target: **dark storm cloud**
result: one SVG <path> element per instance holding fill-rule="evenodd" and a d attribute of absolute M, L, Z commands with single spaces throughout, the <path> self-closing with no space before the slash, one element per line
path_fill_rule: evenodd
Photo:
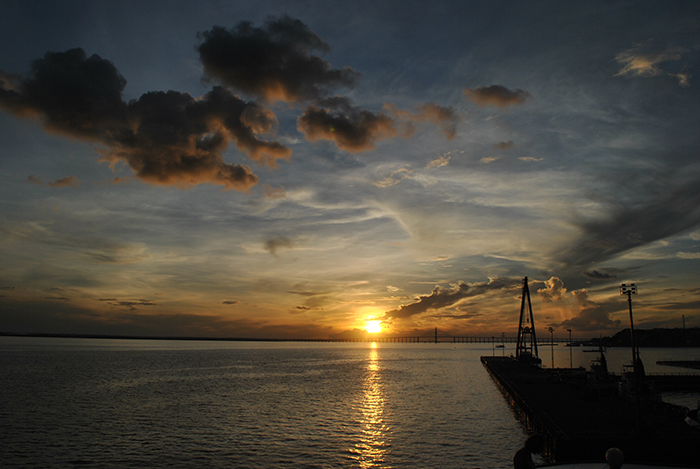
<path fill-rule="evenodd" d="M 617 202 L 613 207 L 607 219 L 580 223 L 580 228 L 584 231 L 577 242 L 568 250 L 563 252 L 560 259 L 568 266 L 585 269 L 589 265 L 607 260 L 627 250 L 645 245 L 692 228 L 700 224 L 700 194 L 698 181 L 693 181 L 674 189 L 650 202 L 627 206 Z"/>
<path fill-rule="evenodd" d="M 255 27 L 249 22 L 241 22 L 231 30 L 218 26 L 200 34 L 203 41 L 197 48 L 206 73 L 210 77 L 231 88 L 261 97 L 268 101 L 297 101 L 314 99 L 327 94 L 329 90 L 338 86 L 353 87 L 361 75 L 349 68 L 335 69 L 326 61 L 312 52 L 326 53 L 330 50 L 329 45 L 302 22 L 285 15 L 279 18 L 270 17 L 262 27 Z"/>
<path fill-rule="evenodd" d="M 462 282 L 449 289 L 441 289 L 438 285 L 431 294 L 426 296 L 421 296 L 414 302 L 407 305 L 403 305 L 397 309 L 385 312 L 385 318 L 405 318 L 424 313 L 430 310 L 436 310 L 454 305 L 464 299 L 473 297 L 497 290 L 508 290 L 517 289 L 522 283 L 521 279 L 498 278 L 483 282 L 473 284 Z"/>
<path fill-rule="evenodd" d="M 125 161 L 141 180 L 154 184 L 188 187 L 202 183 L 222 184 L 227 189 L 247 190 L 259 180 L 247 166 L 224 163 L 222 155 L 232 138 L 239 150 L 259 163 L 274 167 L 277 159 L 289 158 L 291 150 L 280 143 L 260 140 L 257 135 L 273 132 L 277 120 L 272 112 L 255 103 L 244 101 L 223 88 L 217 86 L 200 99 L 176 91 L 148 93 L 128 103 L 122 100 L 121 94 L 126 82 L 112 63 L 96 55 L 88 57 L 82 49 L 73 49 L 65 52 L 48 52 L 43 58 L 33 61 L 29 76 L 25 78 L 2 75 L 0 82 L 0 108 L 18 116 L 40 119 L 47 130 L 107 145 L 106 159 L 112 163 Z"/>
<path fill-rule="evenodd" d="M 21 117 L 41 117 L 47 130 L 53 131 L 77 137 L 109 142 L 117 134 L 126 131 L 127 104 L 122 100 L 121 94 L 127 82 L 118 72 L 113 63 L 97 55 L 87 56 L 83 49 L 77 48 L 62 52 L 47 52 L 43 58 L 34 60 L 31 64 L 29 78 L 4 76 L 0 83 L 0 107 Z"/>
<path fill-rule="evenodd" d="M 532 98 L 531 94 L 521 89 L 511 90 L 500 85 L 492 85 L 487 87 L 479 86 L 475 89 L 468 88 L 462 91 L 469 99 L 480 107 L 489 106 L 495 106 L 500 108 L 512 105 L 519 105 L 525 103 L 527 100 Z"/>
<path fill-rule="evenodd" d="M 384 139 L 393 138 L 398 134 L 394 119 L 381 112 L 376 113 L 355 107 L 349 99 L 339 96 L 321 99 L 314 105 L 309 106 L 297 122 L 297 129 L 303 133 L 308 141 L 329 140 L 341 149 L 354 153 L 375 149 L 375 142 Z"/>

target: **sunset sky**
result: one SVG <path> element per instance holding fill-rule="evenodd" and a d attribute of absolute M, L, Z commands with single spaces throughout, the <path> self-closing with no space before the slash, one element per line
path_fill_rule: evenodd
<path fill-rule="evenodd" d="M 335 338 L 363 334 L 381 324 L 383 334 L 412 335 L 435 329 L 454 336 L 515 334 L 522 278 L 528 276 L 537 326 L 581 337 L 608 335 L 629 326 L 626 298 L 619 295 L 620 283 L 636 283 L 640 293 L 632 299 L 637 327 L 700 326 L 700 2 L 374 1 L 127 1 L 3 1 L 0 38 L 0 332 L 271 338 Z"/>

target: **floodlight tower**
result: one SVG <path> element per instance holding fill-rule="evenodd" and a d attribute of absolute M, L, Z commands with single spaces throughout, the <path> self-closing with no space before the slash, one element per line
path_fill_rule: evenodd
<path fill-rule="evenodd" d="M 640 425 L 640 398 L 639 394 L 640 390 L 639 382 L 642 373 L 641 368 L 641 363 L 636 345 L 633 322 L 632 305 L 631 295 L 639 293 L 635 284 L 622 284 L 620 287 L 620 294 L 628 296 L 629 311 L 630 319 L 630 329 L 632 346 L 633 368 L 633 382 L 635 397 L 636 410 L 635 414 L 637 431 L 639 431 Z"/>
<path fill-rule="evenodd" d="M 632 348 L 632 357 L 633 371 L 636 379 L 638 375 L 637 362 L 639 355 L 637 347 L 635 338 L 633 321 L 632 304 L 631 295 L 639 293 L 635 284 L 626 285 L 628 284 L 622 284 L 620 287 L 620 294 L 628 296 L 630 323 L 631 342 Z"/>

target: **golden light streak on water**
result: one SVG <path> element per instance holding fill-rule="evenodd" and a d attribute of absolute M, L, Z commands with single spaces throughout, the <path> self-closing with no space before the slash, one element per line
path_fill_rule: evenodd
<path fill-rule="evenodd" d="M 382 388 L 381 372 L 379 364 L 379 357 L 375 342 L 369 350 L 369 359 L 366 370 L 366 375 L 364 383 L 364 391 L 360 408 L 362 413 L 361 428 L 361 439 L 355 446 L 359 454 L 358 461 L 361 468 L 373 468 L 384 467 L 387 447 L 386 439 L 387 427 L 383 420 L 384 405 L 385 403 Z"/>

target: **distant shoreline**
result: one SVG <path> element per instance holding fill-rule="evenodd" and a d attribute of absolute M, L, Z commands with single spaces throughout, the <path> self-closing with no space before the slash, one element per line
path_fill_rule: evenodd
<path fill-rule="evenodd" d="M 0 337 L 64 338 L 81 339 L 144 340 L 216 341 L 221 342 L 333 342 L 337 343 L 388 342 L 393 342 L 392 337 L 388 336 L 345 338 L 331 339 L 305 338 L 287 339 L 273 338 L 215 337 L 158 336 L 140 336 L 97 334 L 58 333 L 26 333 L 0 332 Z M 654 329 L 650 330 L 638 329 L 634 331 L 638 337 L 638 347 L 693 348 L 700 347 L 700 328 L 689 328 L 687 329 Z M 574 342 L 595 346 L 602 344 L 605 348 L 629 347 L 629 329 L 625 329 L 609 337 L 587 339 L 575 339 Z M 426 340 L 413 343 L 436 343 L 426 337 Z M 447 340 L 440 340 L 439 343 L 454 343 Z M 677 340 L 682 336 L 686 340 Z"/>

